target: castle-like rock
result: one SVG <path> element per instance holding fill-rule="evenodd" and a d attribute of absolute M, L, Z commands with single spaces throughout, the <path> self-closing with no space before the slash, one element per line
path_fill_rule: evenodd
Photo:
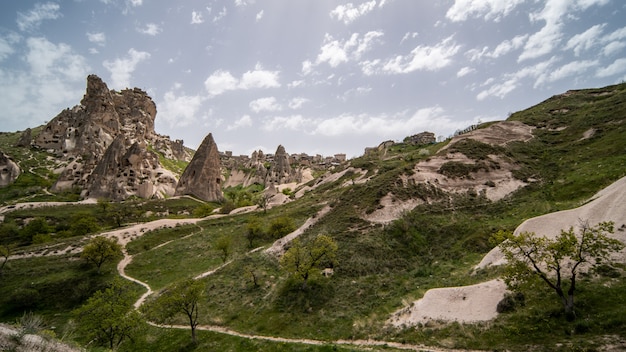
<path fill-rule="evenodd" d="M 133 196 L 146 198 L 172 196 L 176 186 L 176 175 L 162 167 L 159 161 L 159 154 L 180 160 L 187 160 L 191 157 L 185 152 L 182 141 L 170 141 L 168 137 L 155 134 L 154 123 L 157 111 L 155 103 L 145 92 L 137 88 L 119 91 L 109 90 L 106 84 L 96 75 L 89 75 L 87 79 L 86 93 L 78 106 L 63 111 L 48 123 L 34 141 L 33 145 L 55 154 L 64 164 L 59 178 L 52 189 L 56 191 L 78 187 L 84 197 L 103 197 L 120 200 Z"/>

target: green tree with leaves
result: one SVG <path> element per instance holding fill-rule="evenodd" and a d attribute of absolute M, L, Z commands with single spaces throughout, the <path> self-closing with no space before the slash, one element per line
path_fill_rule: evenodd
<path fill-rule="evenodd" d="M 197 344 L 196 328 L 198 325 L 198 304 L 204 293 L 205 288 L 202 282 L 191 279 L 187 279 L 176 283 L 174 285 L 163 290 L 155 300 L 150 304 L 147 312 L 150 319 L 154 320 L 159 323 L 169 323 L 177 314 L 184 314 L 189 324 L 193 343 Z"/>
<path fill-rule="evenodd" d="M 248 241 L 248 245 L 251 249 L 253 246 L 255 241 L 261 239 L 266 235 L 263 229 L 263 225 L 260 219 L 256 217 L 253 217 L 247 222 L 246 227 L 246 231 L 245 236 Z"/>
<path fill-rule="evenodd" d="M 230 236 L 225 235 L 220 237 L 216 240 L 215 247 L 215 249 L 219 251 L 221 255 L 222 261 L 225 263 L 231 253 L 232 249 L 232 240 Z"/>
<path fill-rule="evenodd" d="M 69 231 L 75 236 L 84 236 L 91 233 L 97 232 L 99 229 L 98 221 L 94 216 L 87 214 L 78 214 L 74 216 L 73 215 L 71 224 L 69 227 Z"/>
<path fill-rule="evenodd" d="M 126 338 L 131 339 L 141 326 L 142 319 L 138 312 L 132 308 L 135 297 L 130 284 L 120 279 L 115 279 L 109 287 L 103 290 L 97 292 L 91 297 L 87 301 L 84 305 L 74 311 L 73 314 L 76 320 L 77 332 L 82 335 L 88 340 L 93 340 L 102 346 L 106 346 L 111 349 L 116 349 Z"/>
<path fill-rule="evenodd" d="M 46 235 L 52 232 L 52 228 L 47 222 L 45 218 L 41 217 L 38 217 L 31 220 L 21 229 L 20 233 L 20 237 L 29 244 L 32 243 L 34 238 L 38 235 Z"/>
<path fill-rule="evenodd" d="M 97 266 L 98 275 L 100 274 L 101 266 L 106 262 L 114 259 L 122 255 L 122 247 L 118 243 L 116 238 L 107 238 L 103 236 L 97 236 L 90 240 L 90 241 L 83 249 L 80 257 Z"/>
<path fill-rule="evenodd" d="M 534 233 L 525 232 L 515 235 L 509 232 L 500 231 L 494 236 L 496 241 L 500 242 L 499 246 L 508 261 L 505 282 L 513 289 L 518 290 L 526 285 L 532 285 L 538 279 L 552 289 L 559 297 L 568 316 L 575 317 L 574 297 L 577 286 L 577 274 L 589 270 L 609 259 L 610 253 L 621 250 L 625 245 L 618 240 L 609 237 L 608 234 L 613 233 L 613 222 L 602 222 L 593 227 L 585 222 L 581 224 L 579 233 L 575 232 L 573 227 L 566 231 L 562 230 L 556 238 L 552 239 L 538 236 Z"/>
<path fill-rule="evenodd" d="M 312 242 L 306 245 L 302 244 L 298 238 L 294 239 L 291 246 L 280 260 L 280 266 L 289 273 L 293 277 L 302 280 L 302 289 L 306 289 L 309 278 L 316 273 L 319 273 L 322 268 L 336 266 L 336 254 L 338 246 L 332 238 L 326 235 L 318 235 Z"/>
<path fill-rule="evenodd" d="M 266 233 L 273 239 L 277 239 L 282 237 L 294 231 L 296 228 L 292 220 L 288 217 L 279 217 L 274 219 L 270 222 L 269 227 Z"/>

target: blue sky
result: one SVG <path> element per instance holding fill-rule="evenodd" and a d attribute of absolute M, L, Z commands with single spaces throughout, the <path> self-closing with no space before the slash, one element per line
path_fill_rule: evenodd
<path fill-rule="evenodd" d="M 86 75 L 96 73 L 114 90 L 136 87 L 146 90 L 157 104 L 156 131 L 196 148 L 206 135 L 212 132 L 220 150 L 246 155 L 259 148 L 272 154 L 281 143 L 289 153 L 362 155 L 364 148 L 424 131 L 445 137 L 476 122 L 506 119 L 507 115 L 570 89 L 598 87 L 626 81 L 626 2 L 615 0 L 385 0 L 358 1 L 297 0 L 83 0 L 19 1 L 1 0 L 0 5 L 0 131 L 15 131 L 44 124 L 65 108 L 78 104 L 84 93 Z"/>

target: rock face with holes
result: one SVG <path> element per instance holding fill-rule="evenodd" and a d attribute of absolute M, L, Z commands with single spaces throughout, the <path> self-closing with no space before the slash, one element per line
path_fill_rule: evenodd
<path fill-rule="evenodd" d="M 56 191 L 73 188 L 80 188 L 82 197 L 102 197 L 120 200 L 133 196 L 146 198 L 171 196 L 175 192 L 176 176 L 173 172 L 164 169 L 159 162 L 159 154 L 169 158 L 188 161 L 190 157 L 183 147 L 183 141 L 172 141 L 166 136 L 155 134 L 154 123 L 157 111 L 155 103 L 145 92 L 137 88 L 119 91 L 109 90 L 106 84 L 97 75 L 89 75 L 87 79 L 86 93 L 78 106 L 63 111 L 47 124 L 32 144 L 54 154 L 65 164 L 59 171 L 61 176 L 51 190 Z"/>
<path fill-rule="evenodd" d="M 205 201 L 220 201 L 224 200 L 221 188 L 222 180 L 220 155 L 212 134 L 208 134 L 205 138 L 195 153 L 193 158 L 186 168 L 181 176 L 175 191 L 175 195 L 191 195 L 196 197 Z"/>
<path fill-rule="evenodd" d="M 265 185 L 271 185 L 276 184 L 276 185 L 294 182 L 300 182 L 302 178 L 302 174 L 300 169 L 297 170 L 292 168 L 289 161 L 289 154 L 287 154 L 285 148 L 281 145 L 279 145 L 265 177 Z"/>
<path fill-rule="evenodd" d="M 0 187 L 5 187 L 13 183 L 21 173 L 19 166 L 8 156 L 1 152 L 0 153 Z"/>

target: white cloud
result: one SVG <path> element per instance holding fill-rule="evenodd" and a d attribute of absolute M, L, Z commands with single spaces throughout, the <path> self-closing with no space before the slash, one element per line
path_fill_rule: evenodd
<path fill-rule="evenodd" d="M 291 99 L 289 103 L 288 104 L 289 108 L 293 109 L 294 110 L 300 109 L 304 104 L 310 101 L 309 99 L 301 97 L 298 97 Z"/>
<path fill-rule="evenodd" d="M 226 129 L 229 131 L 252 126 L 253 122 L 250 116 L 248 115 L 244 115 L 239 119 L 234 121 L 232 125 L 228 126 Z"/>
<path fill-rule="evenodd" d="M 174 90 L 180 88 L 180 84 L 175 84 L 174 89 L 165 93 L 163 97 L 163 101 L 159 103 L 159 119 L 162 119 L 167 122 L 170 127 L 180 127 L 189 126 L 198 121 L 197 116 L 204 100 L 201 96 L 195 95 L 177 95 Z"/>
<path fill-rule="evenodd" d="M 506 40 L 500 43 L 491 53 L 487 53 L 486 55 L 492 58 L 497 58 L 507 54 L 514 50 L 521 48 L 524 44 L 528 37 L 528 35 L 519 35 L 510 40 Z"/>
<path fill-rule="evenodd" d="M 562 35 L 562 23 L 557 23 L 549 22 L 539 31 L 530 36 L 526 44 L 522 53 L 518 58 L 518 63 L 528 59 L 534 59 L 551 53 L 556 46 L 560 43 Z"/>
<path fill-rule="evenodd" d="M 154 23 L 149 23 L 143 28 L 137 28 L 137 31 L 140 33 L 149 35 L 154 36 L 155 36 L 163 31 L 162 30 L 160 26 Z"/>
<path fill-rule="evenodd" d="M 405 112 L 395 115 L 385 115 L 373 116 L 365 114 L 356 115 L 346 114 L 316 122 L 316 128 L 312 134 L 327 136 L 358 135 L 372 134 L 387 138 L 394 136 L 405 136 L 414 131 L 420 131 L 447 128 L 451 126 L 456 126 L 449 118 L 445 116 L 444 111 L 441 107 L 430 107 L 419 109 L 410 116 Z"/>
<path fill-rule="evenodd" d="M 304 60 L 306 61 L 302 62 L 302 74 L 306 76 L 307 75 L 311 73 L 313 68 L 313 63 L 309 60 Z"/>
<path fill-rule="evenodd" d="M 613 41 L 615 42 L 608 43 L 602 50 L 603 55 L 606 56 L 611 56 L 621 51 L 625 48 L 626 48 L 626 42 L 622 41 Z"/>
<path fill-rule="evenodd" d="M 34 8 L 25 13 L 18 12 L 17 21 L 18 28 L 22 31 L 31 31 L 37 29 L 44 20 L 53 20 L 63 16 L 60 12 L 60 5 L 53 2 L 47 2 L 45 3 L 39 3 L 35 4 Z"/>
<path fill-rule="evenodd" d="M 25 41 L 23 61 L 28 65 L 25 70 L 18 70 L 0 69 L 0 104 L 5 112 L 11 111 L 5 115 L 2 122 L 4 129 L 8 130 L 38 125 L 54 117 L 65 107 L 75 104 L 77 98 L 84 93 L 85 78 L 91 69 L 84 57 L 78 54 L 67 44 L 55 44 L 44 38 L 29 38 Z M 8 38 L 8 43 L 12 44 L 14 39 Z"/>
<path fill-rule="evenodd" d="M 201 12 L 192 11 L 191 18 L 191 24 L 200 24 L 204 22 L 203 16 Z"/>
<path fill-rule="evenodd" d="M 590 49 L 598 43 L 600 39 L 600 36 L 607 24 L 599 24 L 591 27 L 584 32 L 573 36 L 574 37 L 570 38 L 564 48 L 566 50 L 573 50 L 576 56 L 580 56 L 581 53 Z"/>
<path fill-rule="evenodd" d="M 608 77 L 620 74 L 624 72 L 626 72 L 626 58 L 622 58 L 615 60 L 613 63 L 606 67 L 600 69 L 596 72 L 596 76 L 600 78 Z"/>
<path fill-rule="evenodd" d="M 14 45 L 20 41 L 20 37 L 18 35 L 14 34 L 15 35 L 8 35 L 6 38 L 0 37 L 0 62 L 12 55 L 15 51 Z"/>
<path fill-rule="evenodd" d="M 138 51 L 131 47 L 128 52 L 128 56 L 125 58 L 118 58 L 112 61 L 105 60 L 102 65 L 111 72 L 111 79 L 110 86 L 114 87 L 114 89 L 123 89 L 131 86 L 130 79 L 131 79 L 131 75 L 135 70 L 139 63 L 150 58 L 150 54 L 146 52 Z"/>
<path fill-rule="evenodd" d="M 204 83 L 206 89 L 210 96 L 214 96 L 219 95 L 227 91 L 237 89 L 238 81 L 230 72 L 226 71 L 218 70 L 206 79 Z"/>
<path fill-rule="evenodd" d="M 434 71 L 445 67 L 452 63 L 452 59 L 460 49 L 460 45 L 456 45 L 451 36 L 434 46 L 418 46 L 405 56 L 399 55 L 382 63 L 380 62 L 367 61 L 363 63 L 362 69 L 365 74 L 370 74 L 377 72 L 396 74 L 407 73 L 422 70 Z"/>
<path fill-rule="evenodd" d="M 89 33 L 89 32 L 86 34 L 89 42 L 96 44 L 100 46 L 104 46 L 106 42 L 106 37 L 105 33 L 101 32 L 97 33 Z"/>
<path fill-rule="evenodd" d="M 279 78 L 279 71 L 269 71 L 262 68 L 260 64 L 255 65 L 255 70 L 245 72 L 242 77 L 239 86 L 241 89 L 262 88 L 271 88 L 280 87 Z"/>
<path fill-rule="evenodd" d="M 213 18 L 213 22 L 215 23 L 222 19 L 226 16 L 228 12 L 226 7 L 223 7 L 221 11 Z"/>
<path fill-rule="evenodd" d="M 335 40 L 328 32 L 325 36 L 324 42 L 317 57 L 315 64 L 327 63 L 332 67 L 336 67 L 351 60 L 359 60 L 363 54 L 371 49 L 372 46 L 377 42 L 379 38 L 383 37 L 383 32 L 377 31 L 369 31 L 361 38 L 359 33 L 353 33 L 349 39 L 345 41 Z M 305 71 L 305 63 L 303 63 L 303 72 L 311 72 L 309 71 Z M 307 62 L 308 68 L 312 68 L 310 62 Z"/>
<path fill-rule="evenodd" d="M 69 45 L 61 43 L 57 45 L 44 38 L 27 38 L 28 51 L 26 59 L 30 67 L 30 74 L 40 78 L 52 75 L 52 76 L 63 77 L 71 81 L 84 79 L 89 66 L 85 58 L 77 54 L 75 54 Z"/>
<path fill-rule="evenodd" d="M 283 108 L 281 105 L 277 103 L 277 99 L 274 97 L 268 97 L 264 98 L 260 98 L 253 101 L 248 104 L 251 110 L 257 113 L 264 111 L 279 111 Z"/>
<path fill-rule="evenodd" d="M 257 1 L 253 0 L 235 0 L 235 5 L 238 7 L 244 7 L 255 3 Z"/>
<path fill-rule="evenodd" d="M 303 117 L 302 115 L 293 115 L 289 116 L 277 116 L 266 120 L 263 124 L 262 129 L 266 131 L 276 131 L 284 129 L 295 131 L 300 131 L 302 132 L 309 131 L 312 123 L 312 121 Z"/>
<path fill-rule="evenodd" d="M 498 22 L 507 15 L 519 5 L 523 3 L 526 0 L 455 0 L 454 4 L 447 10 L 446 17 L 454 22 L 464 21 L 470 18 L 484 17 L 485 20 L 493 20 Z"/>
<path fill-rule="evenodd" d="M 516 72 L 504 74 L 500 82 L 492 85 L 491 84 L 496 80 L 490 77 L 482 86 L 492 86 L 480 92 L 477 96 L 477 100 L 481 101 L 491 97 L 503 98 L 522 84 L 522 80 L 527 79 L 535 79 L 535 88 L 544 82 L 543 78 L 549 74 L 549 71 L 557 60 L 554 56 L 548 60 L 529 66 L 524 67 Z"/>
<path fill-rule="evenodd" d="M 416 32 L 407 32 L 403 37 L 400 42 L 400 44 L 401 44 L 410 39 L 412 39 L 416 38 L 419 34 Z"/>
<path fill-rule="evenodd" d="M 620 51 L 626 46 L 626 41 L 623 40 L 626 39 L 626 26 L 612 32 L 601 38 L 600 42 L 604 45 L 603 50 L 602 48 L 603 55 L 607 56 L 611 56 Z"/>
<path fill-rule="evenodd" d="M 259 63 L 257 64 L 254 70 L 248 71 L 243 74 L 241 79 L 237 79 L 228 71 L 220 70 L 216 71 L 207 78 L 204 83 L 209 96 L 217 96 L 227 91 L 240 89 L 244 90 L 256 88 L 273 88 L 280 87 L 279 76 L 279 72 L 264 70 Z"/>
<path fill-rule="evenodd" d="M 551 53 L 560 43 L 563 36 L 564 18 L 571 17 L 577 12 L 586 10 L 589 7 L 596 5 L 600 6 L 608 3 L 608 0 L 547 0 L 542 10 L 538 12 L 530 13 L 529 17 L 532 22 L 540 21 L 544 21 L 545 23 L 541 30 L 531 35 L 525 45 L 524 50 L 518 59 L 518 63 L 528 59 L 534 59 Z M 578 37 L 571 43 L 573 49 L 577 47 L 577 44 L 582 45 L 579 50 L 585 49 L 585 39 L 601 28 L 595 28 L 590 32 Z M 566 47 L 570 46 L 569 42 Z"/>
<path fill-rule="evenodd" d="M 259 11 L 256 15 L 256 20 L 257 22 L 261 20 L 263 18 L 264 14 L 264 10 Z"/>
<path fill-rule="evenodd" d="M 539 86 L 546 83 L 550 83 L 555 81 L 582 74 L 586 71 L 594 67 L 598 66 L 599 62 L 598 60 L 584 60 L 580 61 L 574 61 L 567 64 L 557 69 L 547 72 L 539 77 L 538 78 L 534 86 Z"/>
<path fill-rule="evenodd" d="M 376 6 L 376 0 L 371 0 L 373 1 L 366 2 L 356 6 L 352 3 L 348 3 L 345 5 L 340 5 L 330 12 L 330 18 L 336 18 L 341 21 L 343 21 L 346 25 L 356 20 L 360 17 L 372 11 Z"/>
<path fill-rule="evenodd" d="M 457 77 L 459 78 L 467 75 L 471 73 L 476 72 L 476 70 L 467 66 L 466 66 L 462 68 L 457 72 Z"/>

